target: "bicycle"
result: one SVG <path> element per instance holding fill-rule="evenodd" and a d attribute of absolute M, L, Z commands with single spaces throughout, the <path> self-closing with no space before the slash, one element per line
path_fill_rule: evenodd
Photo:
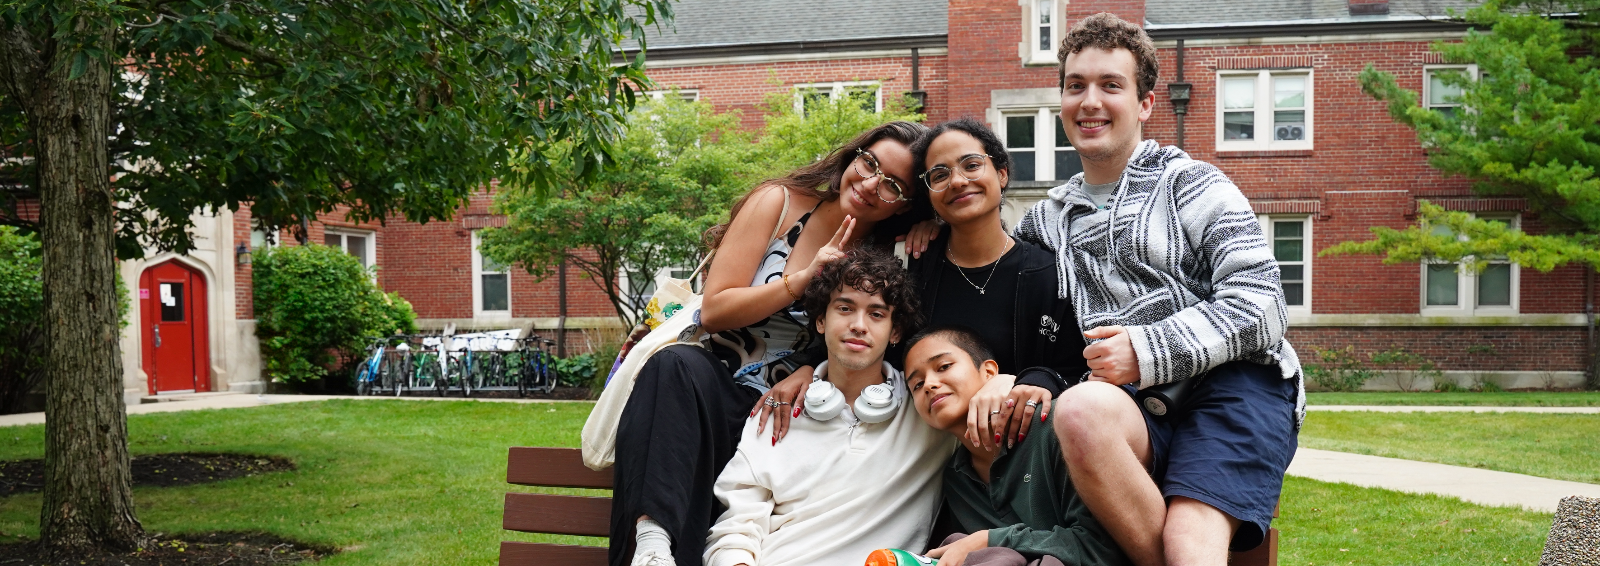
<path fill-rule="evenodd" d="M 520 374 L 517 380 L 519 397 L 525 397 L 531 391 L 548 394 L 554 390 L 559 376 L 554 364 L 554 358 L 545 349 L 545 345 L 555 345 L 554 341 L 535 336 L 530 336 L 521 340 L 523 346 L 519 351 L 520 357 L 518 365 Z M 527 347 L 531 344 L 532 348 Z"/>
<path fill-rule="evenodd" d="M 357 396 L 369 396 L 375 394 L 375 390 L 381 386 L 383 375 L 382 369 L 386 347 L 387 339 L 374 339 L 366 349 L 368 353 L 359 366 L 355 379 Z"/>

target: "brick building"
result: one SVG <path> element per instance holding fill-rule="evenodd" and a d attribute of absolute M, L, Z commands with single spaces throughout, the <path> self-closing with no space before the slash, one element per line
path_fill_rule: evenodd
<path fill-rule="evenodd" d="M 1458 40 L 1467 30 L 1441 17 L 1464 4 L 1423 0 L 1335 0 L 1182 2 L 1174 0 L 891 0 L 868 3 L 835 1 L 681 0 L 674 21 L 649 42 L 648 73 L 663 87 L 726 110 L 740 110 L 747 127 L 761 126 L 760 105 L 776 94 L 803 107 L 807 100 L 853 96 L 877 107 L 908 92 L 922 100 L 930 123 L 968 115 L 989 123 L 1005 140 L 1017 163 L 1006 215 L 1013 223 L 1027 207 L 1082 168 L 1056 121 L 1059 95 L 1054 46 L 1075 20 L 1105 10 L 1143 25 L 1157 42 L 1162 70 L 1146 135 L 1221 167 L 1249 197 L 1278 253 L 1290 306 L 1290 339 L 1309 361 L 1315 348 L 1355 346 L 1361 355 L 1397 346 L 1430 358 L 1460 384 L 1486 379 L 1508 387 L 1576 386 L 1589 362 L 1592 274 L 1573 266 L 1544 274 L 1501 263 L 1472 276 L 1446 265 L 1383 265 L 1374 257 L 1317 257 L 1315 253 L 1341 241 L 1368 238 L 1370 226 L 1404 227 L 1412 222 L 1418 198 L 1540 231 L 1540 222 L 1519 200 L 1476 198 L 1465 180 L 1446 178 L 1429 167 L 1413 133 L 1389 119 L 1382 106 L 1361 92 L 1356 77 L 1368 63 L 1391 73 L 1439 111 L 1454 111 L 1440 73 L 1477 73 L 1472 65 L 1448 65 L 1430 51 L 1431 42 Z M 569 346 L 582 348 L 585 334 L 618 330 L 609 304 L 594 285 L 572 270 L 563 294 L 557 277 L 538 283 L 520 271 L 488 272 L 476 251 L 475 230 L 505 222 L 489 211 L 493 188 L 478 195 L 451 220 L 419 224 L 392 217 L 385 225 L 354 225 L 331 213 L 312 225 L 310 241 L 338 245 L 378 267 L 380 284 L 412 301 L 424 328 L 532 328 L 546 334 L 564 326 Z M 262 244 L 261 234 L 252 237 L 247 210 L 199 219 L 202 249 L 187 257 L 160 256 L 123 265 L 130 286 L 156 266 L 178 264 L 202 279 L 211 305 L 233 305 L 207 311 L 209 371 L 194 389 L 256 389 L 262 385 L 253 336 L 249 266 L 237 263 L 239 252 Z M 125 336 L 129 392 L 156 391 L 139 360 L 150 336 Z"/>

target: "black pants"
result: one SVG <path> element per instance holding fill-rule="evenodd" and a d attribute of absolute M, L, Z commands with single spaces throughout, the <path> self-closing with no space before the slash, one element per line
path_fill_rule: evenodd
<path fill-rule="evenodd" d="M 611 566 L 627 566 L 632 560 L 636 521 L 645 514 L 662 525 L 672 538 L 674 558 L 679 566 L 700 566 L 709 528 L 723 510 L 712 493 L 715 480 L 735 452 L 749 413 L 761 395 L 753 389 L 734 383 L 728 369 L 705 349 L 681 345 L 668 347 L 652 356 L 643 366 L 620 419 L 616 443 L 614 489 L 609 559 Z"/>

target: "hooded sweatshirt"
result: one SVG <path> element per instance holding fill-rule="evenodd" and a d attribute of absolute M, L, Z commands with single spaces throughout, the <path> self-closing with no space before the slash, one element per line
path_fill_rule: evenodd
<path fill-rule="evenodd" d="M 1107 210 L 1101 210 L 1083 189 L 1083 173 L 1048 191 L 1049 198 L 1031 207 L 1017 227 L 1015 237 L 1038 244 L 1056 254 L 1061 293 L 1070 293 L 1082 330 L 1117 324 L 1126 327 L 1141 371 L 1140 389 L 1194 377 L 1231 360 L 1278 366 L 1284 379 L 1297 379 L 1296 421 L 1303 421 L 1305 401 L 1300 361 L 1284 336 L 1288 326 L 1278 264 L 1247 198 L 1217 167 L 1191 158 L 1182 150 L 1147 139 L 1139 144 L 1122 174 Z"/>

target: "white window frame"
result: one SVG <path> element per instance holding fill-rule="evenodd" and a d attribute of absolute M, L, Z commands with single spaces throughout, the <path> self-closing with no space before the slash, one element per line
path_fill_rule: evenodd
<path fill-rule="evenodd" d="M 698 89 L 677 89 L 676 91 L 683 100 L 690 102 L 695 102 L 699 101 L 700 93 Z M 665 96 L 673 91 L 671 88 L 664 90 L 653 90 L 645 91 L 643 94 L 653 100 L 662 100 Z"/>
<path fill-rule="evenodd" d="M 473 230 L 471 235 L 472 255 L 472 297 L 474 318 L 500 318 L 507 319 L 511 318 L 513 298 L 509 265 L 505 271 L 492 272 L 484 270 L 484 259 L 480 249 L 482 243 L 479 231 Z M 506 273 L 506 282 L 507 308 L 503 310 L 484 310 L 483 305 L 484 292 L 482 276 L 486 273 Z"/>
<path fill-rule="evenodd" d="M 342 228 L 324 227 L 324 243 L 327 236 L 332 235 L 340 236 L 340 249 L 345 253 L 349 254 L 348 237 L 352 236 L 365 238 L 365 250 L 368 263 L 364 264 L 364 268 L 377 267 L 376 244 L 376 232 Z"/>
<path fill-rule="evenodd" d="M 1460 109 L 1465 112 L 1465 107 L 1464 103 L 1442 104 L 1431 104 L 1432 77 L 1435 73 L 1441 71 L 1451 71 L 1462 72 L 1473 81 L 1479 80 L 1481 75 L 1478 67 L 1475 63 L 1465 65 L 1425 65 L 1423 69 L 1421 103 L 1424 108 L 1430 109 L 1447 107 Z"/>
<path fill-rule="evenodd" d="M 274 248 L 281 244 L 280 240 L 281 236 L 275 233 L 269 233 L 268 231 L 252 227 L 249 245 L 249 249 L 252 251 Z M 260 239 L 259 245 L 257 239 L 258 235 Z"/>
<path fill-rule="evenodd" d="M 1305 150 L 1313 149 L 1315 126 L 1314 128 L 1315 72 L 1310 68 L 1234 71 L 1218 71 L 1216 79 L 1216 110 L 1215 115 L 1216 141 L 1218 151 L 1260 151 Z M 1303 140 L 1274 141 L 1273 122 L 1273 76 L 1305 76 L 1305 132 Z M 1254 140 L 1224 140 L 1224 80 L 1242 77 L 1255 77 Z"/>
<path fill-rule="evenodd" d="M 883 87 L 880 81 L 838 81 L 832 82 L 797 84 L 793 87 L 795 112 L 803 116 L 805 112 L 804 105 L 804 94 L 808 91 L 828 91 L 830 101 L 837 102 L 849 88 L 856 87 L 871 86 L 874 91 L 874 112 L 881 113 L 883 109 Z"/>
<path fill-rule="evenodd" d="M 1451 263 L 1437 260 L 1424 260 L 1420 268 L 1419 300 L 1420 314 L 1435 316 L 1508 316 L 1520 314 L 1520 266 L 1507 260 L 1490 260 L 1491 264 L 1508 264 L 1510 273 L 1509 306 L 1494 305 L 1479 306 L 1479 274 L 1466 272 L 1457 267 L 1457 305 L 1428 305 L 1428 266 Z M 1505 220 L 1512 229 L 1520 229 L 1520 214 L 1483 214 L 1473 213 L 1474 218 Z M 1466 258 L 1462 263 L 1469 262 L 1472 258 Z"/>
<path fill-rule="evenodd" d="M 1262 214 L 1257 216 L 1269 247 L 1276 258 L 1275 233 L 1275 222 L 1292 222 L 1297 221 L 1302 223 L 1302 260 L 1293 263 L 1303 265 L 1303 280 L 1302 305 L 1286 305 L 1286 314 L 1293 316 L 1308 316 L 1312 313 L 1313 293 L 1313 260 L 1315 255 L 1313 245 L 1313 236 L 1314 222 L 1309 214 Z"/>
<path fill-rule="evenodd" d="M 1028 148 L 1011 148 L 1008 144 L 1008 118 L 1030 116 L 1034 118 L 1034 156 L 1035 160 L 1034 181 L 1065 181 L 1067 178 L 1059 178 L 1055 169 L 1057 151 L 1067 151 L 1076 152 L 1076 148 L 1055 146 L 1055 130 L 1059 125 L 1059 107 L 1041 107 L 1034 109 L 1009 109 L 1002 111 L 996 132 L 1008 151 L 1024 150 Z M 1012 171 L 1012 181 L 1017 179 L 1016 171 Z"/>
<path fill-rule="evenodd" d="M 1026 42 L 1023 46 L 1024 63 L 1030 65 L 1055 64 L 1058 47 L 1063 36 L 1064 4 L 1059 0 L 1019 0 L 1022 10 L 1023 36 Z M 1049 49 L 1040 49 L 1041 41 L 1041 32 L 1047 28 L 1051 35 L 1048 39 Z M 1041 14 L 1040 3 L 1049 3 L 1048 12 Z M 1042 17 L 1049 17 L 1048 22 L 1042 21 Z"/>

